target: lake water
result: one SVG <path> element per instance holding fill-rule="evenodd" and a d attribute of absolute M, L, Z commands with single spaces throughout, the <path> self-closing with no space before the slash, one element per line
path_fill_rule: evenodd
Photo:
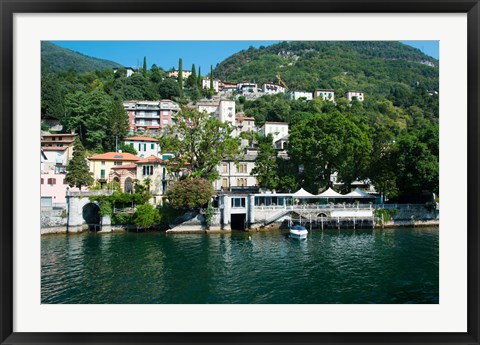
<path fill-rule="evenodd" d="M 162 232 L 52 235 L 41 236 L 42 285 L 42 303 L 120 303 L 124 304 L 135 303 L 186 303 L 293 303 L 324 304 L 329 303 L 354 304 L 373 303 L 439 303 L 439 228 L 392 228 L 387 229 L 311 231 L 305 241 L 288 239 L 286 231 L 276 230 L 265 232 L 248 233 L 237 231 L 221 234 L 167 234 Z"/>

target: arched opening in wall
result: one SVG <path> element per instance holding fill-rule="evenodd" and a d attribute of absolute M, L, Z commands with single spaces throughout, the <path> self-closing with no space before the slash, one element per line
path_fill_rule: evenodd
<path fill-rule="evenodd" d="M 124 192 L 127 193 L 132 193 L 133 189 L 133 183 L 131 178 L 129 177 L 125 179 L 124 186 Z"/>
<path fill-rule="evenodd" d="M 327 218 L 327 215 L 325 213 L 321 213 L 317 215 L 317 217 L 321 218 L 324 217 L 322 218 Z"/>
<path fill-rule="evenodd" d="M 89 230 L 98 231 L 102 228 L 100 228 L 100 223 L 101 219 L 99 211 L 99 206 L 93 203 L 88 203 L 83 207 L 82 211 L 82 215 L 85 222 L 88 226 Z"/>

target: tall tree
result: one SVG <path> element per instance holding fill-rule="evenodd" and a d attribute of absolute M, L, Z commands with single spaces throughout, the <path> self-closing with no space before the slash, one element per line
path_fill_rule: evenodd
<path fill-rule="evenodd" d="M 314 193 L 318 190 L 331 184 L 330 177 L 332 173 L 338 172 L 339 178 L 348 188 L 354 180 L 367 178 L 366 174 L 372 149 L 370 140 L 367 134 L 345 115 L 335 111 L 328 114 L 317 114 L 306 118 L 293 126 L 290 132 L 288 150 L 290 158 L 298 167 L 303 166 L 303 174 L 306 189 Z"/>
<path fill-rule="evenodd" d="M 200 112 L 195 109 L 182 108 L 180 112 L 175 116 L 174 124 L 168 128 L 168 132 L 160 138 L 160 145 L 164 151 L 176 152 L 176 156 L 167 161 L 167 165 L 170 171 L 178 172 L 188 169 L 192 175 L 214 181 L 219 177 L 217 167 L 223 159 L 230 159 L 234 160 L 240 152 L 240 140 L 232 136 L 233 129 L 227 122 L 223 122 L 211 116 L 205 112 Z"/>
<path fill-rule="evenodd" d="M 193 63 L 192 68 L 192 72 L 187 79 L 186 83 L 186 87 L 190 88 L 197 87 L 197 79 L 195 66 Z"/>
<path fill-rule="evenodd" d="M 62 93 L 59 84 L 60 84 L 60 80 L 51 75 L 42 77 L 41 88 L 41 114 L 42 118 L 51 119 L 62 119 L 64 116 L 64 108 L 63 104 L 64 102 Z"/>
<path fill-rule="evenodd" d="M 178 74 L 178 83 L 180 91 L 180 95 L 182 96 L 183 94 L 183 71 L 182 60 L 180 57 L 179 61 Z"/>
<path fill-rule="evenodd" d="M 279 177 L 277 159 L 277 152 L 273 144 L 273 138 L 272 134 L 268 134 L 268 136 L 259 138 L 259 150 L 256 158 L 255 159 L 255 168 L 251 170 L 251 175 L 255 176 L 260 186 L 270 189 L 276 189 L 279 184 Z"/>
<path fill-rule="evenodd" d="M 213 67 L 211 64 L 210 79 L 210 90 L 213 90 L 214 89 L 213 78 Z"/>
<path fill-rule="evenodd" d="M 69 184 L 70 187 L 76 187 L 81 190 L 82 186 L 88 186 L 93 184 L 94 180 L 92 174 L 89 169 L 86 159 L 86 153 L 84 148 L 79 138 L 77 137 L 74 142 L 74 148 L 73 155 L 67 166 L 67 173 L 65 177 L 65 181 Z"/>
<path fill-rule="evenodd" d="M 78 133 L 83 145 L 88 149 L 100 151 L 104 151 L 105 149 L 102 144 L 105 143 L 108 123 L 108 115 L 111 105 L 111 100 L 105 93 L 98 90 L 87 93 L 79 90 L 73 94 L 68 94 L 65 99 L 65 104 L 66 116 L 63 123 L 67 131 L 75 131 Z"/>
<path fill-rule="evenodd" d="M 201 71 L 201 67 L 200 65 L 198 69 L 197 84 L 198 88 L 201 89 L 202 87 L 202 80 Z"/>
<path fill-rule="evenodd" d="M 143 65 L 142 72 L 145 77 L 147 73 L 147 61 L 146 56 L 144 56 L 143 61 Z"/>
<path fill-rule="evenodd" d="M 124 108 L 122 103 L 119 99 L 118 101 L 114 101 L 108 114 L 108 119 L 107 134 L 105 140 L 104 147 L 109 151 L 113 151 L 118 149 L 123 140 L 127 135 L 130 128 L 129 123 L 129 119 L 128 114 Z"/>

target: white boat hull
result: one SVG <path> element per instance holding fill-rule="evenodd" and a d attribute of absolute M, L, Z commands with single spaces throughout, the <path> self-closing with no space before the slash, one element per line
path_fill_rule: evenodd
<path fill-rule="evenodd" d="M 293 238 L 303 239 L 307 237 L 308 233 L 308 231 L 306 229 L 302 230 L 296 230 L 290 229 L 290 236 Z"/>

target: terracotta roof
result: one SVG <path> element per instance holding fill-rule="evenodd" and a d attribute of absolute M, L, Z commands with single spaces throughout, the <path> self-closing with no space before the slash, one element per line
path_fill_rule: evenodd
<path fill-rule="evenodd" d="M 165 161 L 153 155 L 150 156 L 141 160 L 137 162 L 137 164 L 148 163 L 162 163 Z"/>
<path fill-rule="evenodd" d="M 137 167 L 138 166 L 134 163 L 129 163 L 131 164 L 120 165 L 112 167 L 111 169 L 136 169 Z"/>
<path fill-rule="evenodd" d="M 236 119 L 241 120 L 249 120 L 254 121 L 255 119 L 254 117 L 242 116 L 237 116 Z"/>
<path fill-rule="evenodd" d="M 138 161 L 141 159 L 140 158 L 132 154 L 124 152 L 107 152 L 109 153 L 98 154 L 88 158 L 90 160 L 103 160 L 122 161 Z"/>
<path fill-rule="evenodd" d="M 125 139 L 125 141 L 129 140 L 130 141 L 143 141 L 158 142 L 158 140 L 154 138 L 150 137 L 149 137 L 133 136 L 135 137 L 130 137 Z"/>

